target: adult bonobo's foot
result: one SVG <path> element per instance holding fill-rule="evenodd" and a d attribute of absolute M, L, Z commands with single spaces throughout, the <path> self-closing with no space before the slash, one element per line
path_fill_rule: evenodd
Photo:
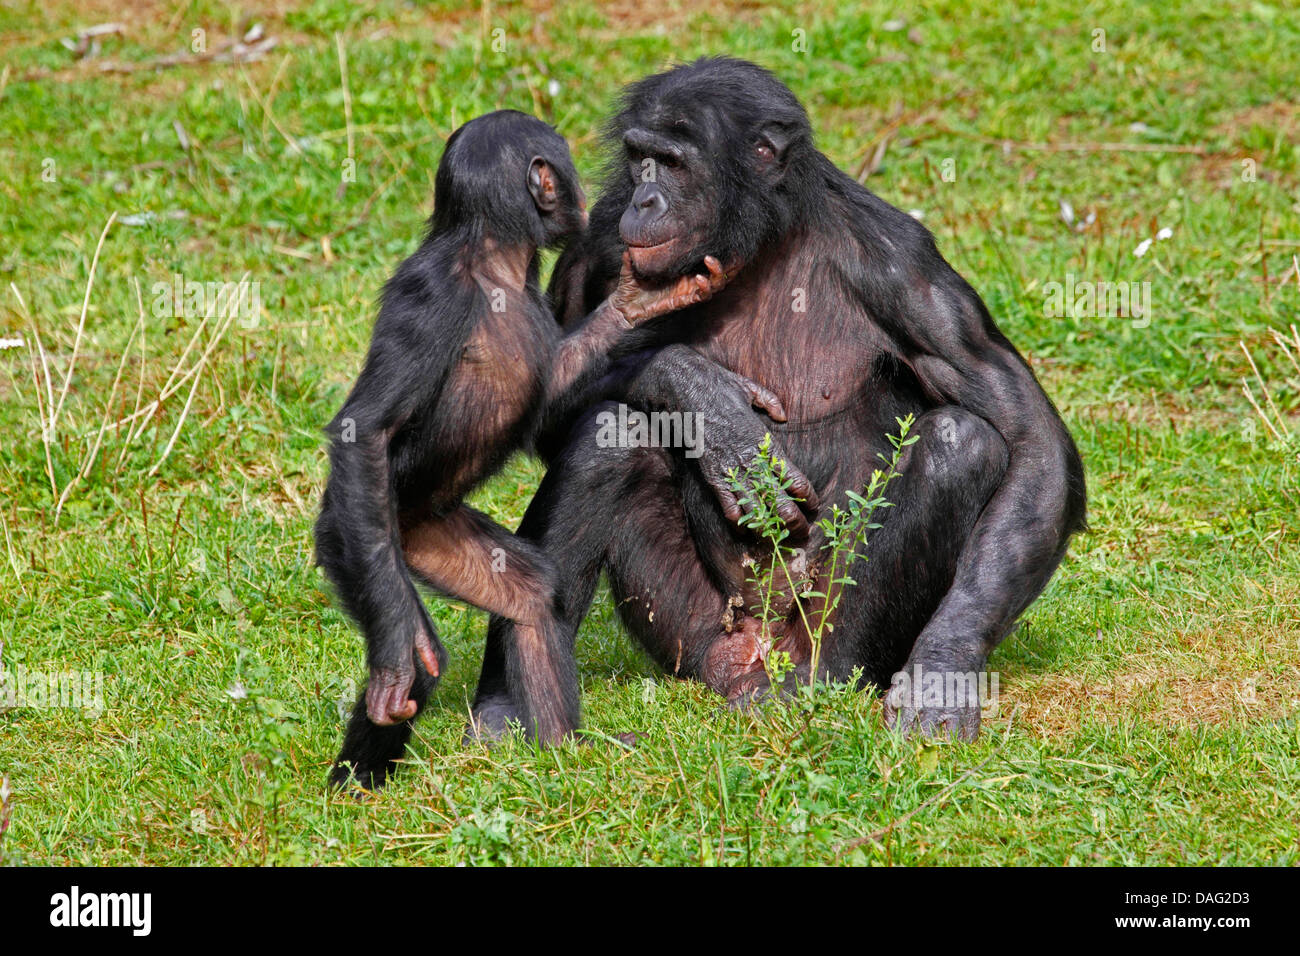
<path fill-rule="evenodd" d="M 557 719 L 555 714 L 543 714 L 541 719 L 528 719 L 524 709 L 504 693 L 487 697 L 475 702 L 462 739 L 465 744 L 483 743 L 489 746 L 517 734 L 544 747 L 573 741 L 578 721 L 568 718 Z"/>
<path fill-rule="evenodd" d="M 978 736 L 981 720 L 980 688 L 984 671 L 983 662 L 969 668 L 953 663 L 911 661 L 895 676 L 883 699 L 885 725 L 906 736 L 947 737 L 972 741 Z"/>

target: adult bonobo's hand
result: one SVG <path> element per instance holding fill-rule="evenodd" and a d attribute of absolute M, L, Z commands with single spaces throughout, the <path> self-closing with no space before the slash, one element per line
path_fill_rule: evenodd
<path fill-rule="evenodd" d="M 929 737 L 953 737 L 974 740 L 979 732 L 984 701 L 980 698 L 984 686 L 981 678 L 987 667 L 987 652 L 979 642 L 972 640 L 970 630 L 932 617 L 919 636 L 902 668 L 893 675 L 889 689 L 883 699 L 885 725 L 905 735 Z M 942 693 L 934 693 L 936 687 L 942 688 Z"/>
<path fill-rule="evenodd" d="M 628 323 L 635 326 L 655 318 L 708 300 L 722 290 L 740 267 L 724 270 L 718 259 L 708 255 L 703 262 L 709 274 L 683 276 L 666 285 L 656 287 L 643 285 L 636 278 L 631 267 L 630 255 L 626 249 L 617 286 L 608 304 L 621 313 Z"/>
<path fill-rule="evenodd" d="M 759 455 L 759 446 L 771 430 L 751 409 L 737 408 L 715 425 L 712 416 L 706 416 L 703 432 L 704 448 L 699 460 L 702 475 L 713 490 L 727 519 L 738 524 L 746 510 L 742 502 L 743 492 L 739 494 L 732 484 L 733 475 L 738 475 L 743 487 L 750 488 L 746 476 Z M 805 475 L 790 462 L 779 439 L 773 434 L 770 447 L 774 464 L 784 463 L 785 475 L 790 481 L 788 492 L 780 492 L 776 504 L 777 512 L 794 537 L 802 540 L 809 532 L 809 522 L 803 508 L 815 513 L 818 501 L 814 488 Z M 784 411 L 771 393 L 745 378 L 724 369 L 725 377 L 733 379 L 734 394 L 749 395 L 750 405 L 765 409 L 774 422 L 787 420 Z M 718 401 L 716 393 L 711 400 Z"/>
<path fill-rule="evenodd" d="M 643 409 L 658 411 L 677 411 L 696 414 L 702 423 L 703 448 L 697 461 L 703 477 L 713 490 L 727 519 L 738 524 L 744 512 L 739 497 L 731 485 L 731 472 L 744 476 L 759 454 L 759 445 L 772 430 L 769 422 L 754 411 L 760 408 L 772 421 L 784 422 L 787 414 L 778 397 L 769 390 L 717 364 L 684 345 L 670 345 L 652 356 L 628 387 L 627 398 Z M 811 483 L 803 473 L 789 461 L 777 436 L 772 437 L 771 450 L 774 460 L 784 461 L 790 483 L 789 496 L 783 493 L 777 503 L 777 511 L 793 535 L 800 538 L 808 533 L 809 521 L 802 508 L 815 511 L 818 501 Z"/>

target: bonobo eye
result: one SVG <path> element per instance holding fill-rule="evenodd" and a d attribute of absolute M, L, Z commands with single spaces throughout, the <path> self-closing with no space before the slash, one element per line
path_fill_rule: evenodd
<path fill-rule="evenodd" d="M 758 158 L 764 162 L 772 162 L 775 158 L 775 153 L 771 146 L 765 142 L 760 141 L 755 147 Z"/>

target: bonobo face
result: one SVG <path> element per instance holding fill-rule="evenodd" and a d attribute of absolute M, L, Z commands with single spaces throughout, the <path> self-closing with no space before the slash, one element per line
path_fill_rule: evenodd
<path fill-rule="evenodd" d="M 717 191 L 715 172 L 697 142 L 702 130 L 688 119 L 679 117 L 662 130 L 639 125 L 624 132 L 623 143 L 627 167 L 633 186 L 632 198 L 619 223 L 620 236 L 629 249 L 633 268 L 638 275 L 648 278 L 668 278 L 684 274 L 709 253 L 716 221 L 715 206 Z"/>
<path fill-rule="evenodd" d="M 729 265 L 746 261 L 783 217 L 778 208 L 786 201 L 781 189 L 788 136 L 769 122 L 743 123 L 719 110 L 697 108 L 691 116 L 669 114 L 664 122 L 633 125 L 623 135 L 623 148 L 634 191 L 619 224 L 620 237 L 629 248 L 633 269 L 642 278 L 669 279 L 698 270 L 705 255 L 713 255 Z"/>
<path fill-rule="evenodd" d="M 611 228 L 610 214 L 620 215 L 619 234 L 628 249 L 634 270 L 642 278 L 668 280 L 701 270 L 703 258 L 712 254 L 729 270 L 752 260 L 765 244 L 788 232 L 794 222 L 810 214 L 807 199 L 816 197 L 817 159 L 806 114 L 795 96 L 775 76 L 754 64 L 727 58 L 710 58 L 679 66 L 631 84 L 624 92 L 621 109 L 610 127 L 625 160 L 598 207 L 596 229 Z M 605 205 L 616 196 L 613 210 Z"/>

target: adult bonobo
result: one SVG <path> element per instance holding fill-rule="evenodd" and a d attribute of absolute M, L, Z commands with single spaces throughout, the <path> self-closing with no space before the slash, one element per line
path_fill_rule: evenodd
<path fill-rule="evenodd" d="M 710 301 L 662 320 L 618 366 L 625 401 L 643 410 L 700 415 L 705 447 L 697 457 L 655 447 L 601 447 L 593 408 L 553 445 L 549 470 L 520 528 L 555 559 L 568 646 L 605 568 L 622 621 L 667 672 L 702 680 L 733 701 L 765 690 L 762 656 L 774 640 L 807 670 L 807 639 L 794 616 L 782 633 L 770 634 L 745 615 L 746 564 L 759 542 L 735 525 L 742 512 L 726 475 L 752 461 L 765 432 L 791 468 L 794 500 L 782 501 L 781 515 L 798 536 L 820 512 L 866 484 L 898 416 L 915 413 L 917 442 L 908 448 L 865 564 L 856 565 L 821 654 L 821 675 L 844 680 L 860 667 L 866 681 L 887 687 L 893 673 L 980 673 L 991 651 L 1047 583 L 1086 512 L 1083 470 L 1074 442 L 1024 360 L 994 324 L 980 298 L 940 255 L 928 230 L 845 175 L 814 147 L 807 115 L 794 95 L 769 72 L 749 62 L 722 58 L 699 60 L 629 86 L 609 132 L 626 162 L 614 168 L 592 213 L 589 232 L 560 257 L 551 286 L 556 313 L 566 324 L 581 320 L 614 289 L 625 243 L 640 280 L 665 283 L 700 271 L 706 254 L 741 268 L 729 286 Z M 515 637 L 509 621 L 493 619 L 474 710 L 479 733 L 497 734 L 522 713 L 503 649 Z M 902 729 L 974 737 L 980 724 L 976 701 L 915 696 L 885 709 L 888 722 Z M 772 390 L 784 407 L 784 423 L 750 408 L 735 375 Z M 816 555 L 816 527 L 806 553 Z"/>

